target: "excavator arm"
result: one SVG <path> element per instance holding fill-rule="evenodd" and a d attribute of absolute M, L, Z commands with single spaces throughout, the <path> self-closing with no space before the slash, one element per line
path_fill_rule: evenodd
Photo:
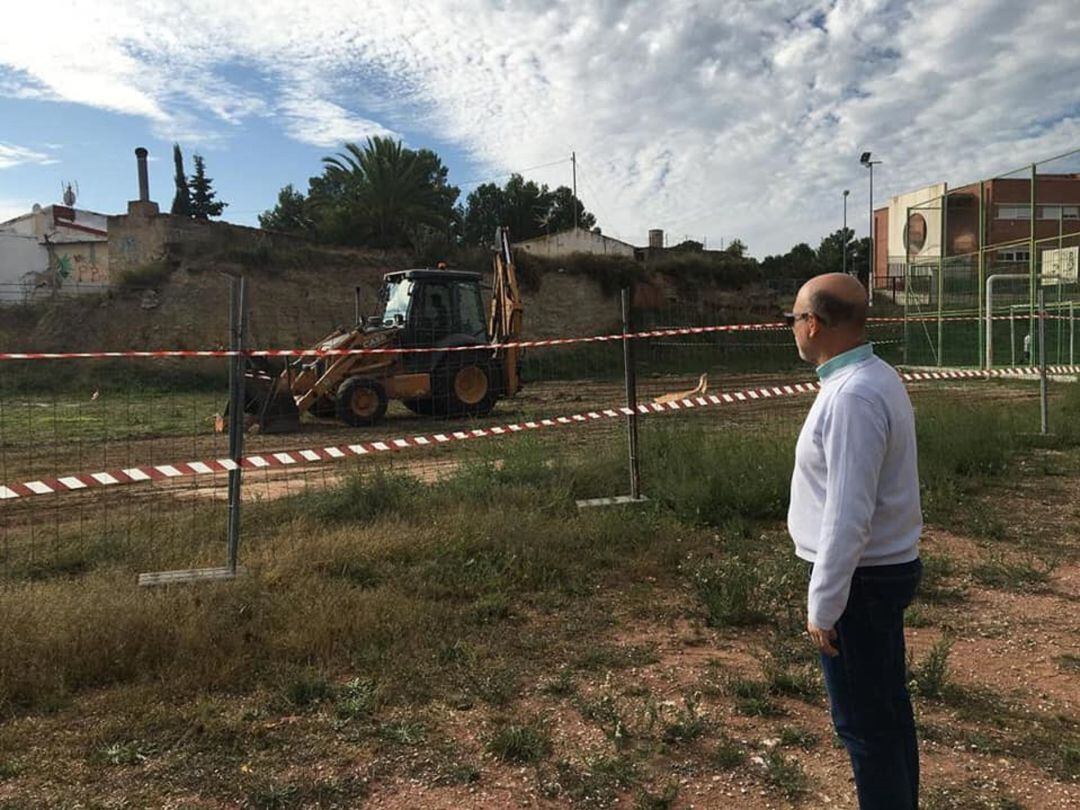
<path fill-rule="evenodd" d="M 493 258 L 493 287 L 488 331 L 492 343 L 505 343 L 517 340 L 522 331 L 523 306 L 518 284 L 515 265 L 510 245 L 508 228 L 501 227 L 496 230 L 496 248 Z M 503 350 L 504 394 L 511 397 L 522 387 L 518 372 L 520 349 L 513 347 Z"/>

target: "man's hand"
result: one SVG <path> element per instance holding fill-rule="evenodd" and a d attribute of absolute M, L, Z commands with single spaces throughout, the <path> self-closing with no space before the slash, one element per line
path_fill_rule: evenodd
<path fill-rule="evenodd" d="M 838 655 L 838 651 L 832 643 L 838 637 L 835 628 L 825 629 L 819 628 L 809 621 L 807 623 L 807 632 L 820 651 L 830 657 L 834 657 Z"/>

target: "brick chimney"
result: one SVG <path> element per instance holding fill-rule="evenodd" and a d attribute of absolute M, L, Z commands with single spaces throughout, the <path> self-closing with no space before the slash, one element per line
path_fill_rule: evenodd
<path fill-rule="evenodd" d="M 143 147 L 137 147 L 135 151 L 137 162 L 139 193 L 139 199 L 128 202 L 128 215 L 151 217 L 161 213 L 157 204 L 149 199 L 149 183 L 147 159 L 149 151 Z"/>

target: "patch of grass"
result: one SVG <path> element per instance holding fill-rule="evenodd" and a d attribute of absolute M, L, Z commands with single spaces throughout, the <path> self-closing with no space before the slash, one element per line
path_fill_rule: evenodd
<path fill-rule="evenodd" d="M 810 703 L 817 703 L 825 695 L 819 669 L 813 665 L 803 664 L 787 668 L 780 667 L 770 660 L 763 663 L 763 674 L 770 694 L 791 697 Z"/>
<path fill-rule="evenodd" d="M 772 701 L 769 695 L 768 685 L 764 682 L 745 679 L 737 679 L 730 682 L 729 686 L 730 692 L 735 697 L 735 709 L 741 715 L 755 717 L 779 717 L 785 714 L 784 709 Z"/>
<path fill-rule="evenodd" d="M 645 452 L 652 461 L 650 477 L 650 497 L 664 504 L 685 520 L 712 526 L 723 526 L 729 519 L 781 518 L 786 514 L 796 428 L 783 423 L 768 433 L 739 431 L 709 432 L 696 430 L 656 428 L 648 432 Z"/>
<path fill-rule="evenodd" d="M 102 748 L 97 752 L 96 759 L 108 765 L 115 766 L 130 766 L 142 764 L 154 753 L 154 747 L 141 742 L 135 741 L 115 742 Z"/>
<path fill-rule="evenodd" d="M 303 672 L 291 679 L 284 687 L 282 693 L 285 700 L 292 706 L 298 708 L 308 708 L 320 702 L 334 698 L 334 689 L 322 674 L 308 672 Z"/>
<path fill-rule="evenodd" d="M 678 711 L 675 719 L 664 728 L 662 735 L 663 741 L 670 744 L 676 744 L 685 743 L 696 739 L 702 735 L 706 727 L 706 722 L 699 712 L 699 702 L 696 695 L 684 696 L 684 704 Z"/>
<path fill-rule="evenodd" d="M 487 747 L 488 753 L 500 760 L 520 765 L 525 765 L 545 759 L 551 752 L 551 739 L 544 728 L 537 723 L 525 724 L 512 723 L 499 729 L 488 742 Z"/>
<path fill-rule="evenodd" d="M 657 792 L 653 792 L 643 788 L 638 794 L 635 803 L 636 810 L 668 810 L 674 805 L 679 793 L 679 784 L 672 780 Z"/>
<path fill-rule="evenodd" d="M 805 586 L 805 569 L 789 554 L 764 555 L 740 548 L 746 541 L 736 540 L 729 545 L 729 553 L 716 559 L 710 558 L 687 564 L 686 568 L 699 598 L 705 607 L 707 624 L 712 627 L 757 625 L 768 622 L 788 627 L 795 619 L 798 596 Z"/>
<path fill-rule="evenodd" d="M 810 731 L 796 727 L 786 726 L 780 730 L 780 745 L 784 747 L 798 747 L 808 751 L 812 749 L 819 743 L 820 739 L 819 735 Z"/>
<path fill-rule="evenodd" d="M 725 735 L 720 735 L 720 738 L 709 757 L 710 762 L 717 767 L 724 770 L 732 770 L 743 765 L 747 759 L 747 752 L 744 747 Z"/>
<path fill-rule="evenodd" d="M 298 806 L 301 791 L 298 786 L 291 784 L 282 784 L 275 782 L 268 782 L 250 790 L 247 795 L 247 803 L 255 810 L 283 810 Z"/>
<path fill-rule="evenodd" d="M 992 783 L 984 785 L 948 785 L 934 786 L 922 791 L 921 804 L 924 810 L 1024 810 L 1024 805 L 1011 796 L 1002 793 L 1000 788 Z"/>
<path fill-rule="evenodd" d="M 560 668 L 557 674 L 552 678 L 546 681 L 541 687 L 542 692 L 553 697 L 562 698 L 571 697 L 577 693 L 577 687 L 573 679 L 571 671 L 567 668 Z"/>
<path fill-rule="evenodd" d="M 14 760 L 8 759 L 0 760 L 0 782 L 17 777 L 22 773 L 24 767 Z"/>
<path fill-rule="evenodd" d="M 575 660 L 575 665 L 582 670 L 591 671 L 613 671 L 633 667 L 642 667 L 659 661 L 655 644 L 629 645 L 617 645 L 599 644 L 591 647 Z"/>
<path fill-rule="evenodd" d="M 944 554 L 922 554 L 921 558 L 923 565 L 923 571 L 918 591 L 917 599 L 921 601 L 935 604 L 946 603 L 954 603 L 962 600 L 965 596 L 964 589 L 950 582 L 958 573 L 953 559 Z"/>
<path fill-rule="evenodd" d="M 789 799 L 795 799 L 800 797 L 808 791 L 809 781 L 801 764 L 794 758 L 784 756 L 779 750 L 773 750 L 764 755 L 765 774 L 766 782 L 773 788 Z"/>
<path fill-rule="evenodd" d="M 560 796 L 570 800 L 575 806 L 606 807 L 615 801 L 619 793 L 637 782 L 637 770 L 633 760 L 625 756 L 587 757 L 582 767 L 576 767 L 564 760 L 557 763 L 555 783 L 545 784 L 545 792 L 553 797 Z"/>
<path fill-rule="evenodd" d="M 313 520 L 323 524 L 362 523 L 370 522 L 383 515 L 395 515 L 409 510 L 411 505 L 424 496 L 423 486 L 416 478 L 379 467 L 373 473 L 352 475 L 340 486 L 308 491 L 286 502 L 278 501 L 280 509 L 305 511 Z M 333 575 L 351 574 L 360 576 L 360 584 L 368 586 L 378 580 L 367 560 L 354 558 L 342 561 L 338 564 L 324 564 L 327 573 Z M 336 573 L 339 564 L 341 573 Z"/>
<path fill-rule="evenodd" d="M 909 682 L 913 692 L 921 697 L 933 700 L 942 698 L 950 679 L 950 672 L 948 660 L 953 642 L 949 637 L 943 637 L 931 649 L 921 663 L 917 665 L 909 663 Z"/>
<path fill-rule="evenodd" d="M 424 723 L 419 721 L 405 719 L 382 724 L 377 728 L 377 734 L 379 738 L 395 745 L 408 746 L 415 746 L 424 742 L 427 736 L 427 729 Z"/>
<path fill-rule="evenodd" d="M 340 719 L 345 720 L 363 719 L 371 716 L 377 704 L 377 686 L 373 680 L 360 678 L 355 678 L 343 686 L 338 694 L 333 713 Z"/>
<path fill-rule="evenodd" d="M 1023 559 L 1010 559 L 1000 552 L 993 552 L 988 557 L 971 568 L 971 574 L 978 583 L 987 587 L 1018 592 L 1037 592 L 1045 590 L 1050 580 L 1050 576 L 1057 565 L 1056 561 L 1040 560 L 1034 557 Z"/>

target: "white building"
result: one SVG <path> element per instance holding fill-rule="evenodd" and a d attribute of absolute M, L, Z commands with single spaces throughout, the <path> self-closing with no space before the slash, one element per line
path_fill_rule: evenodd
<path fill-rule="evenodd" d="M 61 205 L 35 206 L 30 213 L 0 223 L 0 301 L 26 301 L 61 289 L 67 292 L 86 292 L 101 291 L 108 283 L 108 236 L 106 215 Z"/>
<path fill-rule="evenodd" d="M 564 257 L 577 253 L 622 256 L 634 259 L 636 247 L 625 242 L 579 227 L 514 243 L 513 248 L 530 254 L 548 258 Z"/>

